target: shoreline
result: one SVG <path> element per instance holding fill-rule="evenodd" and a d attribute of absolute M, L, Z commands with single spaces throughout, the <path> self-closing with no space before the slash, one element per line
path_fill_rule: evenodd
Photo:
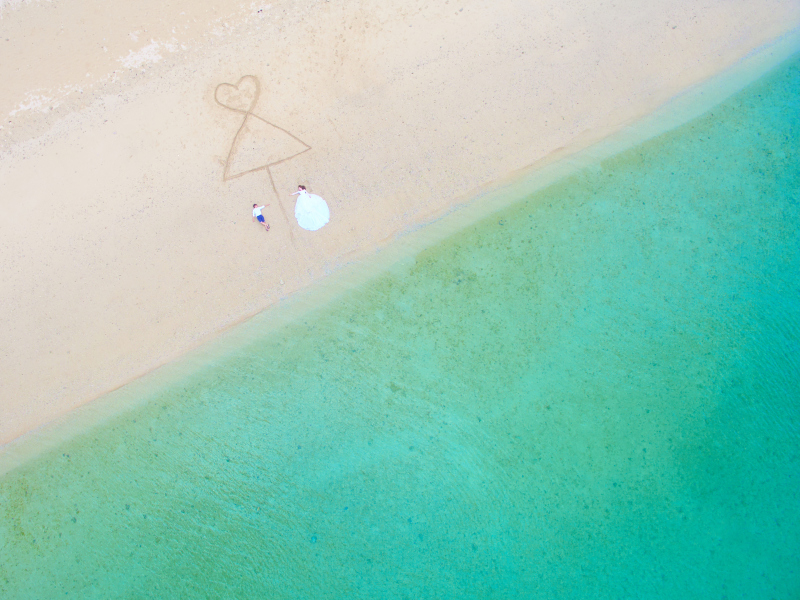
<path fill-rule="evenodd" d="M 1 446 L 0 451 L 0 476 L 70 439 L 87 432 L 109 419 L 118 417 L 148 401 L 151 396 L 259 340 L 326 306 L 384 273 L 412 265 L 419 252 L 517 202 L 523 197 L 537 192 L 573 174 L 686 123 L 703 114 L 800 52 L 800 31 L 794 31 L 746 58 L 736 66 L 685 92 L 645 118 L 592 145 L 578 149 L 564 158 L 553 160 L 545 165 L 534 166 L 486 189 L 432 221 L 402 234 L 363 260 L 344 265 L 329 276 L 282 301 L 225 329 L 172 361 L 158 367 Z"/>
<path fill-rule="evenodd" d="M 282 190 L 293 181 L 304 182 L 328 200 L 334 220 L 318 239 L 295 231 L 296 246 L 282 229 L 262 245 L 264 233 L 252 227 L 241 205 L 264 200 L 265 177 L 257 172 L 223 184 L 209 161 L 181 160 L 179 144 L 195 151 L 213 145 L 221 155 L 231 131 L 230 116 L 214 110 L 213 81 L 227 82 L 242 42 L 218 50 L 230 63 L 223 69 L 215 68 L 201 78 L 179 80 L 178 90 L 155 77 L 136 85 L 133 100 L 99 107 L 97 103 L 63 118 L 54 132 L 11 147 L 39 149 L 0 161 L 0 177 L 19 167 L 10 188 L 16 192 L 29 189 L 36 172 L 60 170 L 58 181 L 34 190 L 28 207 L 1 207 L 13 250 L 1 265 L 14 285 L 4 317 L 22 324 L 0 334 L 4 346 L 20 350 L 18 357 L 4 356 L 2 370 L 18 376 L 2 388 L 1 453 L 55 424 L 68 419 L 75 407 L 99 403 L 95 400 L 230 334 L 234 326 L 280 308 L 282 300 L 312 292 L 356 262 L 368 263 L 411 231 L 430 228 L 456 211 L 463 220 L 474 210 L 497 210 L 485 197 L 499 194 L 521 171 L 539 172 L 543 161 L 568 166 L 576 157 L 522 140 L 501 161 L 491 154 L 497 147 L 497 128 L 488 132 L 480 118 L 455 127 L 453 118 L 434 112 L 445 146 L 464 135 L 475 138 L 457 152 L 444 156 L 436 138 L 416 124 L 385 119 L 387 114 L 406 119 L 413 115 L 386 94 L 388 89 L 404 99 L 409 92 L 445 94 L 446 88 L 429 89 L 453 62 L 435 65 L 421 86 L 404 73 L 393 81 L 390 74 L 330 95 L 329 90 L 298 103 L 317 106 L 313 117 L 292 116 L 292 110 L 275 110 L 275 122 L 290 123 L 300 139 L 314 138 L 313 151 L 279 168 L 274 175 Z M 641 104 L 627 104 L 628 120 L 599 115 L 582 133 L 560 128 L 552 140 L 567 140 L 566 148 L 586 148 L 640 118 Z M 38 254 L 34 245 L 41 240 L 41 229 L 26 225 L 57 191 L 66 199 L 62 222 L 45 223 L 57 239 Z M 68 152 L 75 148 L 96 161 L 95 166 L 120 169 L 112 176 L 101 174 L 87 196 L 85 173 L 92 172 Z M 401 144 L 422 138 L 433 146 L 430 157 L 413 156 L 407 148 L 394 146 L 368 132 L 395 133 Z M 213 140 L 191 134 L 197 123 L 191 110 L 175 118 L 164 98 L 189 105 L 205 119 L 199 129 Z M 98 118 L 111 115 L 126 136 L 118 146 Z M 9 256 L 32 254 L 27 264 L 46 268 L 15 273 Z M 149 159 L 146 141 L 168 146 L 164 165 Z M 756 50 L 744 43 L 720 61 L 729 66 Z M 93 235 L 117 218 L 127 227 L 122 233 Z M 153 192 L 170 192 L 176 206 L 153 199 Z M 679 96 L 721 70 L 717 70 L 668 96 Z M 297 85 L 280 97 L 314 94 Z M 455 193 L 442 198 L 437 186 L 443 179 Z M 188 72 L 194 65 L 169 67 L 166 73 Z M 484 159 L 490 162 L 481 172 L 466 173 Z M 511 110 L 525 99 L 501 98 Z M 447 19 L 441 18 L 430 31 L 444 32 Z M 87 258 L 95 261 L 87 271 L 74 263 Z M 432 106 L 428 96 L 412 107 L 416 109 Z M 155 246 L 138 261 L 129 255 Z M 666 94 L 674 79 L 655 87 Z M 48 251 L 60 252 L 58 263 L 48 258 Z M 187 211 L 201 223 L 185 223 Z M 361 186 L 377 180 L 380 184 L 365 191 Z M 98 296 L 85 299 L 86 285 Z M 237 299 L 226 298 L 231 290 L 240 290 Z M 79 174 L 73 181 L 64 163 Z M 214 206 L 209 200 L 216 195 L 224 201 Z M 192 213 L 199 201 L 205 214 Z M 136 209 L 128 217 L 119 208 Z M 269 217 L 279 224 L 279 211 Z M 42 373 L 52 374 L 44 386 Z M 112 156 L 99 155 L 97 146 Z"/>

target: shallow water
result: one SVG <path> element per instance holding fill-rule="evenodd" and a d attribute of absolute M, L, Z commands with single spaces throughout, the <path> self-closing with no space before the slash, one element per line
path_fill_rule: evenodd
<path fill-rule="evenodd" d="M 800 61 L 797 57 L 699 119 L 536 192 L 284 328 L 226 354 L 208 369 L 186 376 L 124 413 L 0 477 L 0 591 L 4 598 L 86 597 L 453 598 L 790 598 L 800 591 L 800 110 Z"/>

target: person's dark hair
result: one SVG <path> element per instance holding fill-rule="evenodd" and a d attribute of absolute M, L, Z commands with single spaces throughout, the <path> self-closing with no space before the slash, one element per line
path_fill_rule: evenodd
<path fill-rule="evenodd" d="M 306 190 L 306 186 L 302 185 L 299 185 L 298 187 L 299 189 Z"/>
<path fill-rule="evenodd" d="M 256 206 L 257 208 L 257 204 L 253 204 L 254 209 Z"/>

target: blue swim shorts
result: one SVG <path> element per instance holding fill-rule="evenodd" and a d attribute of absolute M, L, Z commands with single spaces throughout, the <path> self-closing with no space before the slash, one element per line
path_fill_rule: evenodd
<path fill-rule="evenodd" d="M 263 216 L 264 215 L 258 215 L 257 218 L 258 222 L 263 223 L 265 220 Z"/>

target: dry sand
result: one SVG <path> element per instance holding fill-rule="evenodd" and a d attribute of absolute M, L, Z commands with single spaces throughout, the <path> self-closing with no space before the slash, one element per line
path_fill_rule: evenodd
<path fill-rule="evenodd" d="M 398 234 L 433 218 L 468 198 L 471 193 L 564 148 L 577 148 L 622 127 L 800 23 L 800 2 L 765 0 L 655 1 L 555 0 L 364 0 L 304 0 L 243 4 L 227 0 L 188 0 L 109 3 L 103 0 L 0 0 L 0 413 L 0 443 L 4 443 L 176 357 L 229 326 L 275 303 L 347 262 L 369 254 Z M 225 164 L 238 129 L 251 105 L 253 114 L 288 131 L 311 148 L 293 159 L 224 182 Z M 284 135 L 250 118 L 251 131 L 239 139 L 229 165 L 232 175 L 279 160 L 294 151 Z M 299 229 L 293 219 L 293 192 L 300 182 L 329 201 L 331 224 L 314 234 Z M 259 97 L 246 81 L 238 90 L 222 88 L 224 107 L 214 100 L 219 83 L 235 84 L 246 74 L 260 80 Z M 267 233 L 250 219 L 252 203 L 270 203 L 265 213 L 273 228 Z"/>

